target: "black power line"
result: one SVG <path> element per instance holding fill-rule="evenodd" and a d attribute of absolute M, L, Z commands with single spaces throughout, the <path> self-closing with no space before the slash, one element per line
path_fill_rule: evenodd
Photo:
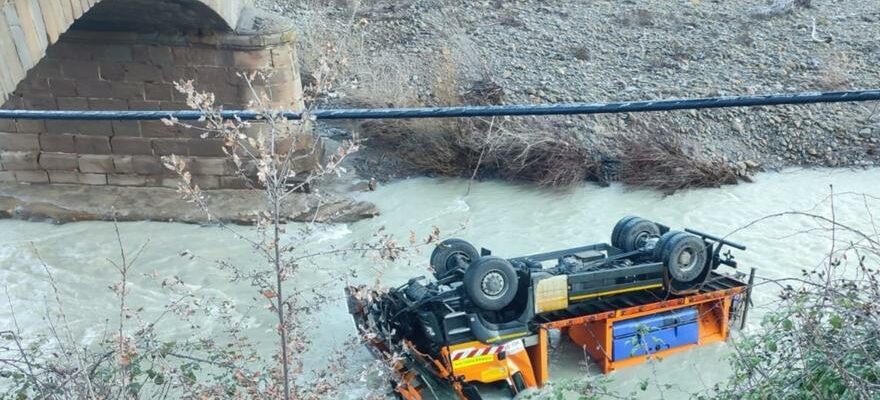
<path fill-rule="evenodd" d="M 295 111 L 281 111 L 281 115 L 288 119 L 301 119 L 305 113 L 310 118 L 322 120 L 367 119 L 448 118 L 501 116 L 572 115 L 643 112 L 740 107 L 874 101 L 880 100 L 880 89 L 833 92 L 812 92 L 785 94 L 646 101 L 602 103 L 576 103 L 470 106 L 367 109 L 321 109 L 306 113 Z M 44 110 L 0 110 L 0 119 L 84 120 L 158 120 L 171 117 L 181 120 L 197 120 L 205 116 L 202 112 L 193 110 L 171 111 L 66 111 Z M 225 110 L 220 113 L 224 119 L 260 120 L 263 114 L 255 111 L 237 110 Z"/>

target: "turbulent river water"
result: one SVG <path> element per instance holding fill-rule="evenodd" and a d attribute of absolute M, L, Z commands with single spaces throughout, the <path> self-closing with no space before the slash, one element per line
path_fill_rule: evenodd
<path fill-rule="evenodd" d="M 357 196 L 379 205 L 381 217 L 350 224 L 333 225 L 314 234 L 310 246 L 313 251 L 370 240 L 380 227 L 405 242 L 411 230 L 421 239 L 436 225 L 444 235 L 452 232 L 501 256 L 515 256 L 607 240 L 614 223 L 624 215 L 635 214 L 678 228 L 685 227 L 725 235 L 765 215 L 797 209 L 831 216 L 829 196 L 833 184 L 835 217 L 842 222 L 870 230 L 866 204 L 880 214 L 880 199 L 854 194 L 863 193 L 880 198 L 880 170 L 792 170 L 758 175 L 753 183 L 713 189 L 687 190 L 670 196 L 613 185 L 605 188 L 587 184 L 573 189 L 557 191 L 499 182 L 477 182 L 469 189 L 465 180 L 419 178 L 396 182 Z M 58 284 L 66 313 L 85 344 L 99 339 L 118 313 L 118 302 L 108 286 L 119 280 L 108 259 L 118 259 L 119 253 L 112 222 L 86 222 L 61 225 L 0 220 L 0 281 L 10 296 L 11 309 L 3 295 L 0 310 L 0 331 L 11 327 L 12 308 L 25 335 L 45 330 L 47 309 L 55 310 L 50 283 L 36 253 L 45 261 Z M 132 251 L 148 241 L 132 272 L 131 303 L 150 313 L 158 312 L 169 302 L 169 295 L 159 284 L 163 277 L 177 275 L 195 292 L 240 305 L 233 314 L 246 321 L 253 337 L 273 338 L 270 315 L 246 307 L 254 303 L 255 291 L 245 283 L 230 283 L 227 274 L 209 261 L 223 258 L 244 266 L 258 262 L 247 243 L 218 228 L 159 222 L 119 223 L 125 247 Z M 807 232 L 818 224 L 810 218 L 787 216 L 762 221 L 729 237 L 748 246 L 748 251 L 736 253 L 742 270 L 758 267 L 758 281 L 800 275 L 801 268 L 811 268 L 821 263 L 831 244 L 827 238 Z M 722 343 L 671 356 L 661 361 L 611 373 L 611 388 L 630 393 L 645 378 L 673 386 L 662 391 L 665 398 L 686 398 L 689 392 L 704 390 L 729 376 L 730 344 Z M 315 345 L 308 358 L 317 364 L 328 358 L 329 350 L 354 332 L 345 308 L 341 284 L 322 287 L 322 292 L 336 299 L 319 314 L 319 325 L 312 333 Z M 378 266 L 376 261 L 358 256 L 317 258 L 298 279 L 296 286 L 322 285 L 342 270 L 353 269 L 358 272 L 351 282 L 370 282 Z M 579 351 L 562 343 L 552 356 L 552 378 L 598 374 L 596 366 L 584 360 Z M 394 286 L 427 271 L 427 253 L 382 268 L 383 282 Z M 773 306 L 778 286 L 764 284 L 755 288 L 755 306 L 746 329 L 758 329 L 761 316 Z M 192 331 L 184 324 L 169 322 L 161 330 L 165 336 L 190 335 Z M 216 321 L 199 321 L 199 331 L 206 334 L 219 329 Z M 354 361 L 371 359 L 365 349 L 349 355 Z M 661 397 L 655 388 L 649 388 L 644 398 Z M 255 234 L 251 228 L 239 228 L 245 236 Z M 199 257 L 180 257 L 184 250 Z M 355 398 L 364 392 L 354 389 L 350 395 Z"/>

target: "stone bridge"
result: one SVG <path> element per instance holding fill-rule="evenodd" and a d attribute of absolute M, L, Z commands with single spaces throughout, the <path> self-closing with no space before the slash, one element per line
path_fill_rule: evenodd
<path fill-rule="evenodd" d="M 4 108 L 58 110 L 167 110 L 188 109 L 184 98 L 172 87 L 174 82 L 193 79 L 198 89 L 211 91 L 225 108 L 245 108 L 252 99 L 253 93 L 239 74 L 271 69 L 271 76 L 253 83 L 260 90 L 271 91 L 274 105 L 294 109 L 303 106 L 292 25 L 288 21 L 253 8 L 253 0 L 0 0 L 0 101 Z M 242 186 L 225 159 L 220 139 L 202 139 L 199 132 L 167 127 L 158 121 L 76 121 L 0 120 L 0 182 L 61 183 L 92 185 L 173 186 L 175 180 L 161 165 L 159 157 L 171 154 L 188 157 L 197 184 L 204 188 L 233 188 Z"/>

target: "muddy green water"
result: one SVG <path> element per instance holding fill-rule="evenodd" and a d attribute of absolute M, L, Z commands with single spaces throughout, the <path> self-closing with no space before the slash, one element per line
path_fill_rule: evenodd
<path fill-rule="evenodd" d="M 829 216 L 829 184 L 836 193 L 857 192 L 880 197 L 880 170 L 793 170 L 759 175 L 754 183 L 716 189 L 690 190 L 666 197 L 650 191 L 634 191 L 615 185 L 603 188 L 590 184 L 562 192 L 496 182 L 475 183 L 467 195 L 467 180 L 416 178 L 380 187 L 378 191 L 356 195 L 379 205 L 382 216 L 357 223 L 331 226 L 312 235 L 312 249 L 324 249 L 370 239 L 380 226 L 404 240 L 412 230 L 423 238 L 434 225 L 448 233 L 464 226 L 456 235 L 503 256 L 514 256 L 607 240 L 614 223 L 623 215 L 636 214 L 679 228 L 685 226 L 722 235 L 767 214 L 790 210 L 811 210 Z M 118 279 L 107 259 L 119 257 L 112 223 L 92 222 L 57 225 L 0 220 L 0 281 L 10 295 L 19 323 L 28 335 L 44 330 L 47 307 L 54 307 L 48 280 L 30 244 L 40 251 L 60 286 L 66 311 L 84 344 L 100 338 L 117 312 L 117 303 L 108 286 Z M 258 340 L 272 338 L 272 323 L 267 313 L 251 308 L 255 292 L 245 284 L 230 284 L 225 273 L 206 260 L 226 259 L 245 266 L 258 261 L 246 243 L 215 227 L 149 222 L 119 224 L 126 247 L 132 249 L 149 240 L 135 267 L 130 303 L 144 307 L 148 314 L 160 311 L 170 298 L 156 281 L 175 274 L 199 294 L 239 305 L 231 313 L 249 326 L 249 333 Z M 831 243 L 819 234 L 796 234 L 818 226 L 807 218 L 786 217 L 766 221 L 730 236 L 750 248 L 737 254 L 743 271 L 757 266 L 760 278 L 779 278 L 799 275 L 801 268 L 812 268 L 821 262 Z M 663 393 L 665 398 L 686 398 L 688 392 L 703 390 L 728 376 L 730 344 L 722 343 L 675 355 L 657 363 L 625 369 L 611 374 L 612 387 L 629 393 L 644 378 L 674 385 Z M 307 357 L 317 364 L 326 358 L 327 349 L 354 332 L 342 299 L 342 284 L 335 284 L 321 290 L 336 299 L 321 313 L 319 327 L 313 331 L 316 347 Z M 297 285 L 323 284 L 340 271 L 352 267 L 360 273 L 351 282 L 369 282 L 377 263 L 360 257 L 330 257 L 317 260 L 299 277 Z M 864 203 L 880 214 L 880 200 L 845 193 L 834 201 L 837 220 L 870 230 Z M 563 344 L 553 354 L 552 376 L 556 378 L 598 373 L 595 365 L 585 361 L 579 351 Z M 427 270 L 426 253 L 407 261 L 383 267 L 385 283 L 398 284 Z M 758 286 L 749 329 L 757 329 L 761 315 L 772 307 L 777 288 L 770 285 Z M 167 336 L 192 335 L 186 325 L 169 318 L 161 330 Z M 3 294 L 0 309 L 0 330 L 11 328 L 11 311 Z M 198 331 L 207 334 L 221 329 L 216 320 L 200 320 Z M 354 361 L 371 359 L 364 349 L 350 355 Z M 193 259 L 178 256 L 184 249 L 200 257 Z M 365 393 L 355 388 L 348 392 L 353 399 Z M 661 397 L 650 388 L 644 398 Z M 245 235 L 254 235 L 252 229 L 240 228 Z"/>

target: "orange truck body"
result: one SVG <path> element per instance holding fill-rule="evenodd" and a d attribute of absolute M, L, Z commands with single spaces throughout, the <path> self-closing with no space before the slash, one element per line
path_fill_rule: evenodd
<path fill-rule="evenodd" d="M 523 389 L 540 387 L 549 381 L 549 331 L 556 329 L 586 351 L 604 373 L 642 363 L 651 358 L 661 358 L 699 346 L 726 340 L 729 334 L 729 327 L 735 301 L 746 292 L 746 284 L 727 276 L 714 274 L 716 286 L 710 285 L 691 295 L 669 295 L 661 290 L 647 291 L 596 298 L 591 304 L 602 304 L 593 312 L 575 312 L 571 309 L 549 315 L 537 315 L 535 323 L 535 333 L 490 344 L 473 341 L 443 347 L 437 359 L 420 353 L 410 345 L 409 349 L 419 367 L 400 365 L 395 391 L 399 398 L 418 400 L 427 395 L 421 374 L 428 372 L 436 380 L 448 383 L 460 399 L 471 399 L 468 387 L 478 383 L 487 384 L 505 381 L 514 395 Z M 610 355 L 612 351 L 612 327 L 618 322 L 681 309 L 687 307 L 697 309 L 698 342 L 615 361 Z"/>

